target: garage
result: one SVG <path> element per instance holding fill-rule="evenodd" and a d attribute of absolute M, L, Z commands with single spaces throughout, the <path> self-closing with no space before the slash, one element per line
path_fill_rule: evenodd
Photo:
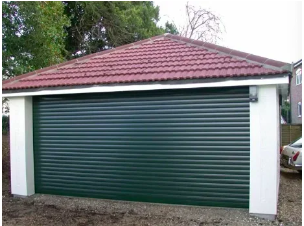
<path fill-rule="evenodd" d="M 112 94 L 91 94 L 35 97 L 33 101 L 34 131 L 35 186 L 37 193 L 82 196 L 123 200 L 214 206 L 249 207 L 249 94 L 248 87 L 222 89 L 205 89 L 141 92 L 124 92 Z"/>
<path fill-rule="evenodd" d="M 281 97 L 287 95 L 290 76 L 290 65 L 285 63 L 203 42 L 180 37 L 174 35 L 167 34 L 89 55 L 12 78 L 2 82 L 3 97 L 9 98 L 10 115 L 11 192 L 16 196 L 29 196 L 35 193 L 117 200 L 201 206 L 248 208 L 249 214 L 273 220 L 276 216 L 279 190 L 280 104 Z"/>

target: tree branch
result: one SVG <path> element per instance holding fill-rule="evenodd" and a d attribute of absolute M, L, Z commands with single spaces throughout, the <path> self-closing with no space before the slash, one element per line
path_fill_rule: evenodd
<path fill-rule="evenodd" d="M 220 39 L 220 34 L 223 34 L 222 29 L 225 30 L 225 28 L 221 20 L 218 16 L 214 14 L 210 11 L 205 9 L 200 9 L 202 8 L 197 9 L 196 10 L 194 6 L 189 5 L 189 2 L 187 2 L 186 7 L 186 23 L 179 31 L 180 35 L 189 38 L 195 38 L 193 39 L 215 42 L 219 39 Z"/>

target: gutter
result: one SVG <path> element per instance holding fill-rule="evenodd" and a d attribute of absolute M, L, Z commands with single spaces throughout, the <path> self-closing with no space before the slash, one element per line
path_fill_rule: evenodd
<path fill-rule="evenodd" d="M 27 90 L 18 90 L 7 91 L 2 94 L 3 97 L 9 97 L 32 96 L 51 95 L 70 94 L 93 93 L 111 92 L 134 91 L 154 90 L 171 89 L 201 88 L 222 87 L 242 86 L 271 85 L 277 85 L 284 86 L 289 84 L 290 78 L 289 74 L 281 74 L 280 76 L 272 77 L 267 76 L 254 78 L 250 77 L 246 79 L 224 79 L 218 80 L 210 79 L 209 81 L 204 79 L 196 80 L 191 80 L 163 82 L 147 83 L 138 83 L 126 85 L 127 84 L 119 85 L 99 85 L 83 87 L 66 87 L 42 89 Z"/>

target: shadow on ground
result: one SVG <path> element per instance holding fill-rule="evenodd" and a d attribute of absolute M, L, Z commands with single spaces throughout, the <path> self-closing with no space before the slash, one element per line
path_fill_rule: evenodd
<path fill-rule="evenodd" d="M 285 168 L 282 167 L 281 170 L 281 177 L 285 177 L 285 178 L 293 180 L 294 179 L 302 180 L 302 174 L 297 171 L 293 170 L 292 170 Z"/>

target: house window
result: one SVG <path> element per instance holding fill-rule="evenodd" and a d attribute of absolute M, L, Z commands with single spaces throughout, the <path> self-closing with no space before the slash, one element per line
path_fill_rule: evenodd
<path fill-rule="evenodd" d="M 296 70 L 296 85 L 298 85 L 302 83 L 302 69 L 300 68 Z"/>
<path fill-rule="evenodd" d="M 302 115 L 302 106 L 301 102 L 298 102 L 298 117 L 301 117 Z"/>

